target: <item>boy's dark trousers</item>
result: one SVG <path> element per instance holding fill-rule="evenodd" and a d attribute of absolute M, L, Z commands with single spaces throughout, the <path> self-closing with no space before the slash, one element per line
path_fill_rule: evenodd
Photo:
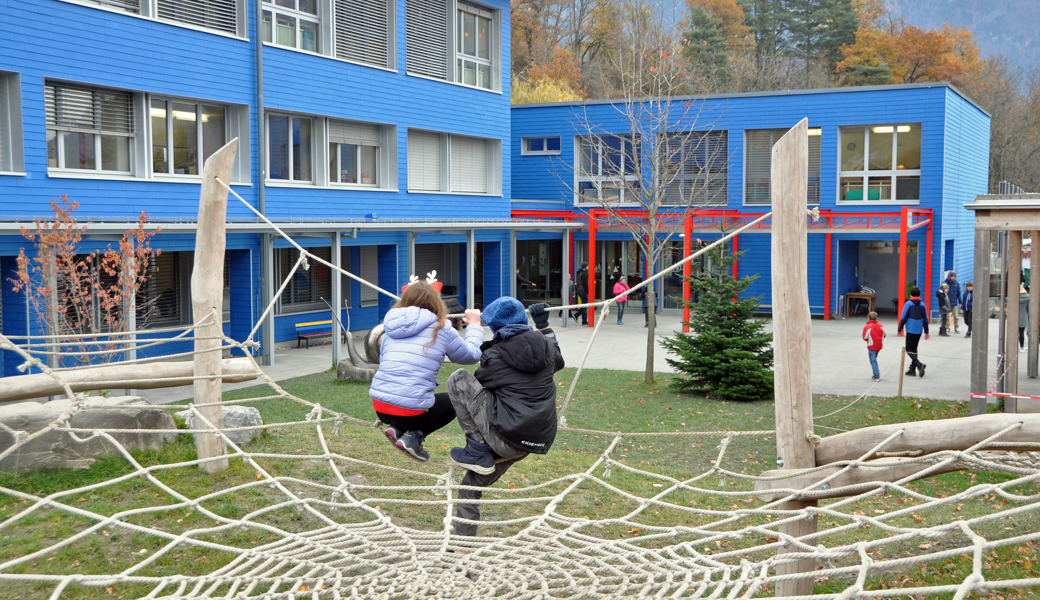
<path fill-rule="evenodd" d="M 907 354 L 911 359 L 911 364 L 906 374 L 912 376 L 917 374 L 919 367 L 924 365 L 918 360 L 918 345 L 922 335 L 921 333 L 915 334 L 907 332 L 905 345 Z"/>
<path fill-rule="evenodd" d="M 945 309 L 940 309 L 940 329 L 938 335 L 943 336 L 948 335 L 947 330 L 947 325 L 949 318 L 949 312 Z"/>
<path fill-rule="evenodd" d="M 972 327 L 972 310 L 967 310 L 962 313 L 965 322 L 967 326 L 967 331 L 966 336 L 970 338 Z"/>

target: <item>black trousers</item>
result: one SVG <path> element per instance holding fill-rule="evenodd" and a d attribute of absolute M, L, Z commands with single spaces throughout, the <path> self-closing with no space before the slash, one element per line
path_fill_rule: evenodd
<path fill-rule="evenodd" d="M 949 319 L 949 312 L 945 310 L 940 310 L 940 329 L 939 334 L 940 336 L 948 334 L 948 328 L 947 324 Z"/>
<path fill-rule="evenodd" d="M 915 375 L 920 365 L 924 366 L 918 358 L 918 345 L 921 338 L 922 334 L 915 334 L 907 332 L 905 345 L 907 354 L 911 359 L 911 364 L 906 374 Z"/>
<path fill-rule="evenodd" d="M 962 313 L 965 322 L 967 326 L 967 333 L 970 334 L 972 327 L 972 310 L 967 310 Z"/>
<path fill-rule="evenodd" d="M 1020 327 L 1018 328 L 1019 334 L 1019 340 L 1020 348 L 1024 348 L 1025 344 L 1025 332 L 1026 328 L 1024 327 Z"/>
<path fill-rule="evenodd" d="M 455 420 L 456 415 L 448 393 L 435 394 L 435 403 L 421 415 L 411 416 L 402 416 L 392 415 L 376 412 L 378 417 L 381 422 L 398 430 L 399 434 L 411 431 L 420 431 L 424 437 L 442 428 Z"/>

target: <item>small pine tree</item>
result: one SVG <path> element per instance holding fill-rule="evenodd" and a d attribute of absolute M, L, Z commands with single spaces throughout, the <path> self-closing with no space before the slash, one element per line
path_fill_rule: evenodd
<path fill-rule="evenodd" d="M 758 277 L 749 275 L 735 281 L 731 274 L 732 265 L 743 253 L 733 256 L 723 244 L 708 253 L 709 265 L 703 274 L 689 279 L 693 300 L 687 304 L 691 307 L 690 334 L 678 333 L 662 342 L 666 349 L 677 357 L 667 359 L 668 363 L 684 376 L 671 379 L 671 388 L 684 393 L 705 393 L 714 398 L 739 401 L 754 401 L 770 398 L 773 393 L 773 351 L 770 345 L 772 335 L 764 331 L 766 322 L 751 318 L 761 297 L 740 297 Z"/>

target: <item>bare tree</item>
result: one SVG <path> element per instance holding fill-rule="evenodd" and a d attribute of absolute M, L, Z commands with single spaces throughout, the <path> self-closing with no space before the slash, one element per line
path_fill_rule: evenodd
<path fill-rule="evenodd" d="M 673 23 L 660 19 L 660 6 L 643 0 L 621 0 L 614 3 L 619 26 L 610 63 L 612 97 L 610 114 L 594 114 L 586 107 L 575 115 L 577 128 L 581 133 L 572 179 L 563 178 L 581 206 L 602 210 L 616 226 L 630 232 L 646 259 L 646 279 L 653 277 L 667 242 L 678 233 L 687 214 L 705 206 L 725 202 L 727 151 L 726 132 L 715 130 L 721 115 L 706 108 L 704 100 L 676 98 L 688 89 L 689 75 L 676 43 L 681 39 Z M 645 287 L 648 325 L 645 381 L 652 384 L 655 347 L 655 287 Z M 603 268 L 605 284 L 607 270 Z"/>

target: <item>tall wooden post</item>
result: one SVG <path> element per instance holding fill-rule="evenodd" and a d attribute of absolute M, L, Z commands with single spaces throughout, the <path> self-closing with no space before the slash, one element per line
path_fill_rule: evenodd
<path fill-rule="evenodd" d="M 990 290 L 991 231 L 987 230 L 976 230 L 975 235 L 973 286 L 973 310 L 971 328 L 972 333 L 971 344 L 971 378 L 970 391 L 974 394 L 987 394 L 988 379 L 988 344 L 989 322 L 988 313 Z M 974 398 L 970 399 L 971 415 L 982 415 L 986 413 L 987 398 Z"/>
<path fill-rule="evenodd" d="M 1038 358 L 1040 358 L 1040 323 L 1040 288 L 1034 285 L 1031 270 L 1030 286 L 1029 317 L 1027 333 L 1028 337 L 1028 362 L 1027 375 L 1031 378 L 1038 378 Z M 1040 231 L 1032 231 L 1031 236 L 1033 249 L 1040 247 Z"/>
<path fill-rule="evenodd" d="M 205 161 L 202 181 L 191 287 L 194 323 L 215 314 L 215 317 L 194 332 L 195 336 L 194 377 L 211 376 L 206 379 L 194 379 L 194 403 L 211 405 L 198 408 L 199 413 L 216 428 L 223 429 L 222 408 L 220 404 L 222 388 L 221 338 L 222 329 L 223 274 L 226 237 L 227 189 L 215 181 L 230 182 L 238 144 L 236 137 Z M 196 434 L 196 441 L 199 459 L 226 456 L 226 444 L 223 438 L 211 433 Z M 225 458 L 200 464 L 201 469 L 212 474 L 229 468 Z"/>
<path fill-rule="evenodd" d="M 807 119 L 803 119 L 774 145 L 771 158 L 773 335 L 775 352 L 774 382 L 778 463 L 784 470 L 816 467 L 814 447 L 806 436 L 813 431 L 813 406 L 810 375 L 811 321 L 807 277 L 807 205 L 808 149 Z M 776 588 L 777 596 L 804 596 L 813 593 L 815 559 L 808 558 L 778 566 L 776 574 L 808 573 L 804 578 L 779 582 Z M 807 517 L 779 527 L 781 533 L 798 538 L 815 533 L 817 529 L 816 516 Z M 816 501 L 788 501 L 779 506 L 781 510 L 797 511 L 816 505 Z M 779 550 L 780 554 L 799 551 L 789 545 Z"/>
<path fill-rule="evenodd" d="M 1005 357 L 1006 373 L 1004 377 L 1004 392 L 1012 394 L 1018 394 L 1018 374 L 1019 370 L 1018 357 L 1019 353 L 1018 338 L 1018 331 L 1020 307 L 1021 266 L 1022 250 L 1022 231 L 1009 231 L 1007 249 L 1007 290 L 1006 294 L 1007 314 L 1007 319 L 1005 327 Z M 1005 412 L 1010 413 L 1017 413 L 1017 398 L 1005 398 L 1004 402 Z"/>

